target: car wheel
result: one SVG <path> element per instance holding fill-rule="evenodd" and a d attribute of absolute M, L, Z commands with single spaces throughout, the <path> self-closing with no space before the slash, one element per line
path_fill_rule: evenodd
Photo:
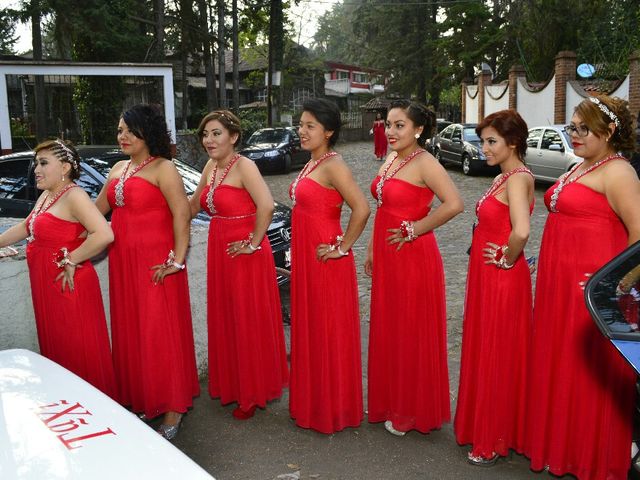
<path fill-rule="evenodd" d="M 292 165 L 292 159 L 290 154 L 285 154 L 284 159 L 284 173 L 288 173 L 291 171 Z"/>
<path fill-rule="evenodd" d="M 465 175 L 471 175 L 473 174 L 472 169 L 471 160 L 468 155 L 463 155 L 462 160 L 462 170 Z"/>

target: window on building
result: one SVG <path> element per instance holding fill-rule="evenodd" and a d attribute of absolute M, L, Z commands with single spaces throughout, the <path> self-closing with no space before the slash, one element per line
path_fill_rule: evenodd
<path fill-rule="evenodd" d="M 359 83 L 369 83 L 368 74 L 364 73 L 354 73 L 354 82 Z"/>
<path fill-rule="evenodd" d="M 347 81 L 350 77 L 349 73 L 348 71 L 338 70 L 336 72 L 336 78 L 339 79 L 347 79 Z"/>

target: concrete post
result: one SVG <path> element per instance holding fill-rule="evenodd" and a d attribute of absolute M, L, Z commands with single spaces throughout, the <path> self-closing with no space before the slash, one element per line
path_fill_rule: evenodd
<path fill-rule="evenodd" d="M 634 129 L 636 126 L 637 118 L 640 111 L 640 50 L 636 50 L 629 58 L 629 106 L 634 122 Z"/>
<path fill-rule="evenodd" d="M 508 85 L 509 105 L 509 109 L 517 110 L 518 103 L 517 100 L 517 94 L 518 78 L 522 77 L 526 77 L 526 73 L 524 67 L 521 65 L 515 65 L 510 68 L 509 72 Z"/>
<path fill-rule="evenodd" d="M 485 98 L 486 94 L 485 89 L 488 85 L 489 87 L 492 83 L 491 77 L 492 75 L 489 70 L 482 70 L 478 78 L 478 122 L 480 122 L 484 119 L 485 107 Z"/>

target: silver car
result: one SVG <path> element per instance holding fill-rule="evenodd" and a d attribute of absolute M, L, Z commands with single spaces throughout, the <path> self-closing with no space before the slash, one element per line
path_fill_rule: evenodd
<path fill-rule="evenodd" d="M 554 182 L 564 173 L 571 169 L 574 165 L 584 160 L 574 154 L 570 137 L 564 131 L 564 125 L 553 125 L 549 126 L 534 127 L 530 129 L 527 141 L 526 163 L 536 179 L 545 181 Z"/>

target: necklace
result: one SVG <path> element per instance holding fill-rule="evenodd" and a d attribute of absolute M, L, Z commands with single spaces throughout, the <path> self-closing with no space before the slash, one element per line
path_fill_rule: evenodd
<path fill-rule="evenodd" d="M 235 154 L 231 159 L 222 174 L 218 182 L 215 184 L 215 179 L 217 174 L 218 168 L 217 161 L 215 165 L 209 184 L 209 190 L 206 197 L 206 203 L 211 215 L 212 216 L 216 214 L 216 211 L 213 200 L 214 200 L 214 193 L 217 188 L 224 180 L 232 167 L 235 163 L 240 157 L 240 154 Z"/>
<path fill-rule="evenodd" d="M 476 204 L 475 211 L 477 217 L 478 215 L 479 209 L 486 199 L 494 195 L 497 190 L 506 182 L 508 178 L 514 174 L 522 172 L 528 173 L 528 174 L 533 176 L 532 172 L 528 168 L 524 166 L 522 167 L 518 167 L 508 172 L 501 175 L 498 179 L 494 180 L 490 187 L 480 198 Z"/>
<path fill-rule="evenodd" d="M 157 158 L 153 156 L 150 156 L 145 160 L 135 167 L 133 170 L 129 171 L 131 160 L 128 161 L 115 187 L 115 205 L 122 208 L 125 204 L 124 199 L 124 185 L 127 180 L 134 175 L 144 167 L 152 161 Z"/>
<path fill-rule="evenodd" d="M 413 152 L 403 159 L 401 161 L 391 173 L 386 175 L 394 161 L 399 157 L 397 152 L 393 159 L 387 164 L 380 176 L 380 179 L 376 187 L 377 206 L 380 207 L 382 204 L 382 195 L 384 184 L 387 180 L 395 176 L 398 171 L 419 154 L 426 151 L 423 149 L 419 148 Z"/>
<path fill-rule="evenodd" d="M 329 151 L 322 155 L 316 160 L 308 162 L 298 175 L 294 181 L 291 186 L 291 192 L 290 196 L 292 200 L 292 207 L 296 205 L 296 191 L 299 181 L 306 177 L 314 170 L 325 160 L 338 154 L 334 151 Z"/>
<path fill-rule="evenodd" d="M 598 161 L 577 175 L 571 178 L 569 178 L 577 169 L 582 164 L 577 164 L 568 172 L 561 176 L 557 184 L 552 193 L 549 206 L 549 210 L 554 213 L 558 213 L 557 206 L 557 202 L 560 195 L 565 186 L 575 182 L 584 176 L 605 163 L 615 159 L 625 159 L 619 153 L 615 153 L 604 158 Z"/>
<path fill-rule="evenodd" d="M 67 191 L 72 188 L 77 187 L 76 183 L 71 183 L 64 187 L 50 199 L 50 194 L 48 193 L 44 200 L 35 208 L 31 214 L 28 224 L 28 233 L 27 242 L 30 243 L 35 240 L 34 232 L 34 228 L 35 220 L 40 214 L 44 213 Z"/>

